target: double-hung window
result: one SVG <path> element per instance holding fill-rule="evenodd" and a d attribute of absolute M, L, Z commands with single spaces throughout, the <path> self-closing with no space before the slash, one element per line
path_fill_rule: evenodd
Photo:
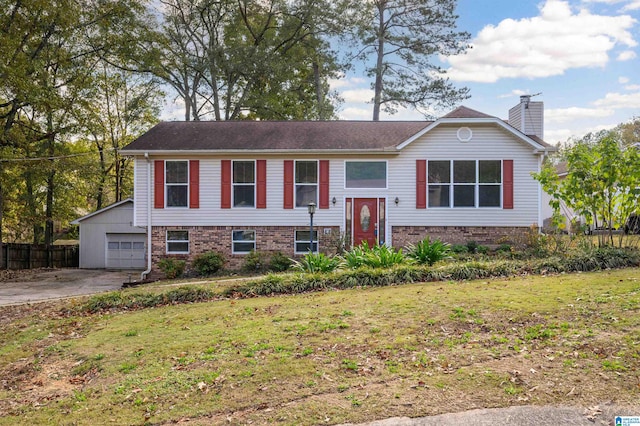
<path fill-rule="evenodd" d="M 233 161 L 233 207 L 255 207 L 255 161 Z"/>
<path fill-rule="evenodd" d="M 256 236 L 254 230 L 232 230 L 232 253 L 248 253 L 256 249 Z"/>
<path fill-rule="evenodd" d="M 451 160 L 439 161 L 428 161 L 428 204 L 430 208 L 439 207 L 452 207 L 456 208 L 467 207 L 501 207 L 502 171 L 502 162 L 498 160 Z"/>
<path fill-rule="evenodd" d="M 189 190 L 188 186 L 189 178 L 189 161 L 166 161 L 165 181 L 166 191 L 166 207 L 188 207 L 188 194 Z"/>
<path fill-rule="evenodd" d="M 295 253 L 300 254 L 309 252 L 311 243 L 310 238 L 310 230 L 295 230 Z M 318 235 L 317 230 L 313 230 L 313 252 L 318 252 Z"/>
<path fill-rule="evenodd" d="M 167 230 L 166 237 L 166 243 L 167 253 L 180 254 L 189 254 L 189 231 L 185 230 Z"/>
<path fill-rule="evenodd" d="M 318 204 L 318 161 L 295 161 L 295 207 L 307 207 L 312 202 Z"/>

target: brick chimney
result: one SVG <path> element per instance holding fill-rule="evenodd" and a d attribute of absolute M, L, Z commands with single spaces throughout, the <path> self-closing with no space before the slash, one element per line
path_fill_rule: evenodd
<path fill-rule="evenodd" d="M 544 140 L 544 104 L 540 101 L 536 102 L 531 100 L 532 97 L 537 95 L 524 95 L 520 97 L 520 103 L 509 110 L 509 116 L 508 121 L 510 125 L 527 135 L 534 135 Z"/>

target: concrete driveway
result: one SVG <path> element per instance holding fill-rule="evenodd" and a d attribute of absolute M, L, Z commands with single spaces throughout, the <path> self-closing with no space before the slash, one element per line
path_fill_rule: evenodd
<path fill-rule="evenodd" d="M 135 271 L 114 271 L 77 269 L 69 268 L 67 269 L 47 269 L 12 271 L 6 271 L 7 275 L 0 282 L 0 306 L 34 302 L 92 294 L 120 289 L 123 283 L 138 280 L 141 272 Z"/>

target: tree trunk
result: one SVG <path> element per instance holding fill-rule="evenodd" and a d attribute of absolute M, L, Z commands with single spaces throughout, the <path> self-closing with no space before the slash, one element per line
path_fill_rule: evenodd
<path fill-rule="evenodd" d="M 322 121 L 326 120 L 324 110 L 324 93 L 322 88 L 320 71 L 320 67 L 317 61 L 315 59 L 313 62 L 314 82 L 316 94 L 316 98 L 318 113 L 318 119 Z"/>
<path fill-rule="evenodd" d="M 373 117 L 373 121 L 380 121 L 380 112 L 382 100 L 384 55 L 385 39 L 385 30 L 384 28 L 385 24 L 384 20 L 385 2 L 382 1 L 377 4 L 379 17 L 377 37 L 378 37 L 377 44 L 377 58 L 375 74 L 374 95 Z"/>

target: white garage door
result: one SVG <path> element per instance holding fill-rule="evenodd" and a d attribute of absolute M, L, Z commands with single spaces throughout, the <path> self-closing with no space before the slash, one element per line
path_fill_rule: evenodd
<path fill-rule="evenodd" d="M 146 265 L 146 252 L 145 248 L 146 234 L 107 234 L 107 258 L 106 267 L 109 269 L 145 269 Z"/>

